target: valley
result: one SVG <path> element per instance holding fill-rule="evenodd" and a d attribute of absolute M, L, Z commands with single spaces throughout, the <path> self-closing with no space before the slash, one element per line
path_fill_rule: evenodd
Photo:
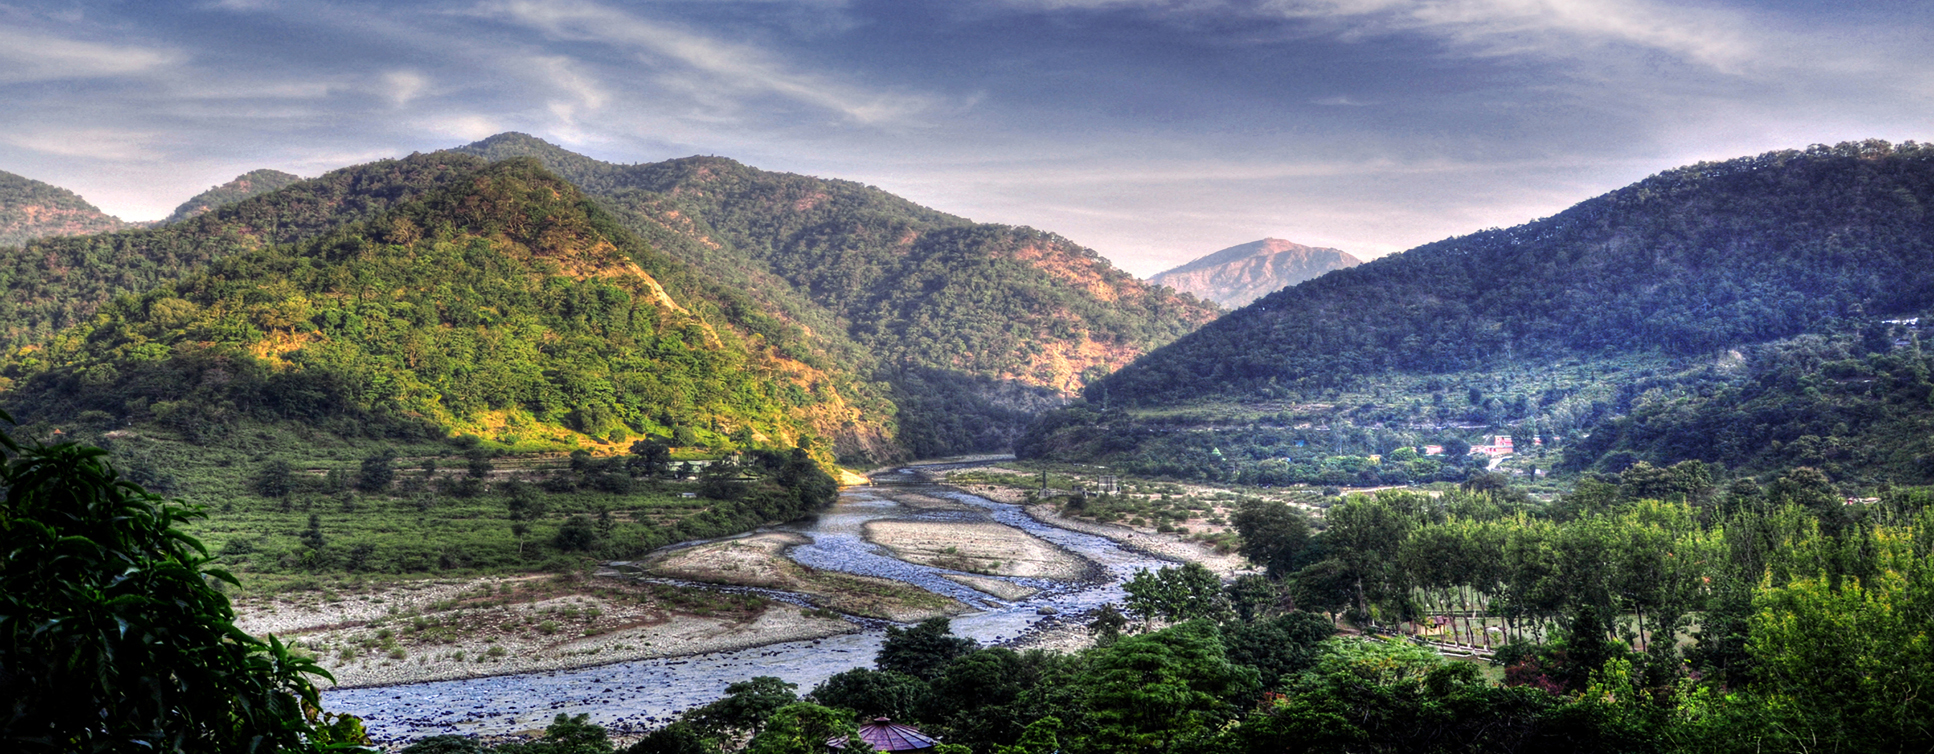
<path fill-rule="evenodd" d="M 1269 238 L 1176 269 L 1255 299 L 1232 310 L 1132 277 L 1093 251 L 1046 230 L 972 222 L 855 182 L 773 172 L 713 156 L 625 166 L 510 132 L 456 149 L 342 168 L 315 179 L 257 170 L 191 199 L 157 225 L 29 228 L 0 258 L 0 408 L 8 412 L 8 503 L 66 527 L 44 501 L 89 488 L 159 524 L 213 617 L 272 643 L 241 650 L 298 680 L 303 667 L 329 670 L 311 719 L 417 754 L 611 754 L 558 740 L 618 732 L 631 752 L 766 750 L 783 734 L 812 746 L 872 715 L 919 721 L 959 754 L 1079 752 L 1277 751 L 1333 733 L 1376 750 L 1505 750 L 1574 740 L 1655 742 L 1852 719 L 1873 740 L 1921 741 L 1864 705 L 1923 673 L 1934 452 L 1933 265 L 1934 150 L 1864 141 L 1671 169 L 1532 223 L 1447 239 L 1362 263 Z M 40 518 L 6 531 L 45 551 L 112 538 L 57 539 Z M 66 559 L 10 555 L 8 578 L 26 578 Z M 15 601 L 123 590 L 124 578 L 88 593 L 10 586 Z M 16 182 L 22 208 L 69 200 L 43 185 Z M 1317 276 L 1277 290 L 1272 275 L 1293 267 Z M 1797 707 L 1811 689 L 1864 689 Z"/>

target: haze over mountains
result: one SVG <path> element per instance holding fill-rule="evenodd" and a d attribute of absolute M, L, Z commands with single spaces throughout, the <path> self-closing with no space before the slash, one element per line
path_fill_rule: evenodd
<path fill-rule="evenodd" d="M 1314 278 L 1333 270 L 1357 266 L 1362 261 L 1341 250 L 1306 246 L 1275 238 L 1264 239 L 1227 248 L 1151 276 L 1148 282 L 1166 286 L 1216 302 L 1230 309 L 1239 308 L 1267 294 Z"/>

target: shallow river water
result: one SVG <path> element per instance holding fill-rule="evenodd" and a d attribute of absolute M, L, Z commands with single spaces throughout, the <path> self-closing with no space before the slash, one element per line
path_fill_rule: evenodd
<path fill-rule="evenodd" d="M 1007 644 L 1046 623 L 1057 622 L 1122 598 L 1121 585 L 1138 570 L 1163 567 L 1167 562 L 1105 538 L 1046 525 L 1029 517 L 1022 509 L 938 486 L 912 484 L 846 488 L 835 505 L 815 516 L 766 530 L 799 532 L 813 541 L 787 551 L 794 560 L 811 567 L 900 580 L 960 600 L 977 611 L 952 619 L 953 632 L 988 644 Z M 541 729 L 558 713 L 589 715 L 590 720 L 619 732 L 653 728 L 684 710 L 718 699 L 728 684 L 764 674 L 798 684 L 802 694 L 832 674 L 871 664 L 885 631 L 873 620 L 860 632 L 817 640 L 775 644 L 735 651 L 625 662 L 578 669 L 381 687 L 330 690 L 323 693 L 325 709 L 361 716 L 377 740 L 398 741 L 442 733 L 497 734 Z M 860 537 L 863 523 L 883 519 L 919 521 L 993 521 L 1022 529 L 1090 562 L 1092 579 L 1072 583 L 1020 578 L 1005 579 L 1042 590 L 1021 600 L 1003 600 L 942 577 L 959 572 L 901 561 Z M 890 499 L 899 490 L 963 503 L 967 510 L 915 509 Z"/>

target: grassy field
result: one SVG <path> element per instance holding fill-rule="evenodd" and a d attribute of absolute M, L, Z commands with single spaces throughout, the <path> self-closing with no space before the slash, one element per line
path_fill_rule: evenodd
<path fill-rule="evenodd" d="M 297 588 L 320 577 L 387 578 L 569 570 L 593 559 L 626 559 L 675 541 L 742 531 L 747 520 L 736 504 L 698 496 L 699 481 L 634 479 L 622 469 L 623 456 L 572 457 L 561 452 L 518 452 L 473 438 L 403 441 L 350 438 L 297 425 L 248 423 L 217 441 L 196 445 L 149 427 L 54 436 L 49 441 L 76 440 L 104 445 L 125 476 L 163 494 L 202 506 L 209 516 L 185 527 L 225 561 L 249 590 Z M 365 459 L 388 454 L 391 480 L 380 488 L 365 481 Z M 276 464 L 287 464 L 288 494 L 264 494 L 262 479 Z M 521 489 L 529 514 L 513 520 L 513 489 Z M 576 539 L 558 537 L 572 519 L 578 519 Z M 699 455 L 687 450 L 674 456 L 674 467 Z"/>

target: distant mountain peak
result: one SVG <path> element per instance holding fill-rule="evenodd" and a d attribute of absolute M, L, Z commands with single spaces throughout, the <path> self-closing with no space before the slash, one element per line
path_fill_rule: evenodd
<path fill-rule="evenodd" d="M 1221 250 L 1150 277 L 1148 281 L 1215 301 L 1229 308 L 1238 308 L 1266 294 L 1316 277 L 1333 270 L 1356 266 L 1362 260 L 1336 249 L 1307 246 L 1276 238 L 1267 238 Z"/>
<path fill-rule="evenodd" d="M 256 196 L 279 190 L 302 180 L 299 176 L 271 169 L 258 169 L 241 175 L 226 183 L 211 188 L 191 198 L 176 208 L 171 215 L 160 222 L 164 225 L 193 218 L 218 208 Z"/>
<path fill-rule="evenodd" d="M 75 235 L 114 231 L 125 225 L 122 221 L 106 214 L 74 192 L 36 180 L 0 170 L 0 247 L 22 245 L 33 239 L 54 236 Z"/>

